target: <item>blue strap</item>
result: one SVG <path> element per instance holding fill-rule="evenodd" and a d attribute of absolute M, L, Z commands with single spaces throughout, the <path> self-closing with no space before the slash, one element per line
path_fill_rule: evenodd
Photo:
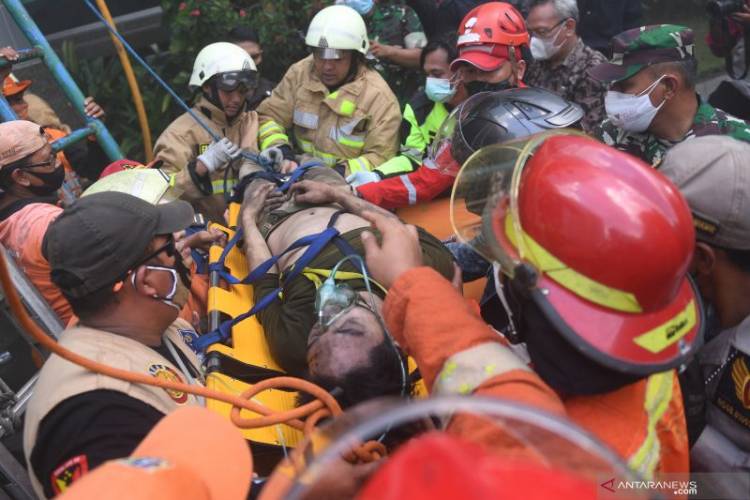
<path fill-rule="evenodd" d="M 248 275 L 245 279 L 240 281 L 235 278 L 236 284 L 244 284 L 251 283 L 266 273 L 278 260 L 281 256 L 296 248 L 307 246 L 307 248 L 300 258 L 296 261 L 292 269 L 283 279 L 284 284 L 298 276 L 321 251 L 330 241 L 339 239 L 340 232 L 335 228 L 330 227 L 319 233 L 304 237 L 299 239 L 280 255 L 273 257 L 265 262 Z M 190 343 L 190 347 L 198 354 L 214 343 L 226 341 L 230 336 L 232 328 L 239 323 L 263 310 L 279 298 L 279 294 L 283 289 L 283 285 L 262 297 L 249 311 L 230 320 L 225 321 L 216 329 L 211 332 L 201 336 Z"/>

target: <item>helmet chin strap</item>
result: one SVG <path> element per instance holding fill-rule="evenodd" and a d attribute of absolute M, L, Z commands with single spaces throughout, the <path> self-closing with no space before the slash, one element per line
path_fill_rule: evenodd
<path fill-rule="evenodd" d="M 216 79 L 212 77 L 209 82 L 210 92 L 202 91 L 203 96 L 211 103 L 215 106 L 222 111 L 226 113 L 222 104 L 219 98 L 218 88 L 216 84 Z"/>

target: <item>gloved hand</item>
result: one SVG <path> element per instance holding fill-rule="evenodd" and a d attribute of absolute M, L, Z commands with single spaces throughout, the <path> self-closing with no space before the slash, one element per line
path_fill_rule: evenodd
<path fill-rule="evenodd" d="M 346 177 L 346 181 L 353 187 L 357 187 L 361 185 L 380 181 L 381 177 L 376 172 L 366 171 L 358 171 Z"/>
<path fill-rule="evenodd" d="M 279 170 L 281 165 L 285 158 L 284 153 L 281 148 L 276 146 L 272 146 L 261 151 L 259 156 L 270 164 L 274 170 Z"/>
<path fill-rule="evenodd" d="M 214 142 L 207 148 L 205 152 L 196 158 L 205 166 L 209 173 L 224 170 L 229 164 L 233 160 L 241 156 L 242 152 L 241 148 L 226 138 L 223 138 L 217 142 Z"/>

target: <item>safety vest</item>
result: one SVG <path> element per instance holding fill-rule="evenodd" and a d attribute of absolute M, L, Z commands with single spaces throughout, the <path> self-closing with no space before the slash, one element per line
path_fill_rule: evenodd
<path fill-rule="evenodd" d="M 374 170 L 384 178 L 411 172 L 420 166 L 428 147 L 432 142 L 440 127 L 448 116 L 449 112 L 443 103 L 434 102 L 428 99 L 423 91 L 409 103 L 403 109 L 402 130 L 403 142 L 400 147 L 400 154 L 384 163 Z"/>
<path fill-rule="evenodd" d="M 37 495 L 45 499 L 44 490 L 40 482 L 50 478 L 37 478 L 30 464 L 30 457 L 36 443 L 39 426 L 44 417 L 61 402 L 71 397 L 94 390 L 111 390 L 119 392 L 148 404 L 163 414 L 167 414 L 182 406 L 199 404 L 197 399 L 192 395 L 151 386 L 135 384 L 95 373 L 52 354 L 42 367 L 25 415 L 23 445 L 30 478 Z M 144 344 L 124 336 L 90 328 L 78 326 L 64 330 L 59 340 L 60 345 L 76 353 L 113 367 L 146 374 L 159 378 L 188 383 L 182 371 L 161 355 Z M 200 374 L 200 362 L 183 341 L 183 332 L 192 332 L 193 328 L 185 320 L 178 319 L 164 332 L 164 338 L 183 353 Z"/>
<path fill-rule="evenodd" d="M 401 116 L 398 102 L 387 84 L 378 73 L 363 65 L 353 80 L 330 92 L 314 73 L 312 55 L 292 65 L 271 96 L 260 104 L 257 110 L 260 117 L 260 124 L 258 140 L 261 149 L 288 144 L 292 145 L 289 134 L 293 134 L 294 145 L 300 153 L 323 160 L 328 166 L 345 164 L 348 172 L 370 171 L 397 153 L 398 133 Z"/>

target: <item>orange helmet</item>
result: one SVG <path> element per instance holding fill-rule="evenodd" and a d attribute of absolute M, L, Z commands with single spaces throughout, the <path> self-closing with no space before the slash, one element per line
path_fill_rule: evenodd
<path fill-rule="evenodd" d="M 15 95 L 24 91 L 32 84 L 31 80 L 16 81 L 9 76 L 4 79 L 3 84 L 3 95 L 7 97 Z"/>
<path fill-rule="evenodd" d="M 454 190 L 454 204 L 461 200 L 483 220 L 453 221 L 462 239 L 475 242 L 478 250 L 499 263 L 503 271 L 521 285 L 551 324 L 581 355 L 620 373 L 642 376 L 678 366 L 701 345 L 703 320 L 700 299 L 687 274 L 694 247 L 694 230 L 690 209 L 679 191 L 667 178 L 638 159 L 581 135 L 569 131 L 541 134 L 524 141 L 486 148 L 473 155 L 459 173 Z M 479 232 L 484 238 L 474 238 Z"/>
<path fill-rule="evenodd" d="M 459 56 L 451 65 L 451 70 L 455 70 L 456 66 L 462 62 L 470 64 L 484 71 L 495 71 L 505 60 L 519 60 L 523 59 L 521 47 L 529 45 L 530 38 L 523 17 L 517 9 L 510 4 L 503 2 L 491 2 L 477 6 L 466 15 L 459 27 L 459 33 L 458 42 Z"/>

